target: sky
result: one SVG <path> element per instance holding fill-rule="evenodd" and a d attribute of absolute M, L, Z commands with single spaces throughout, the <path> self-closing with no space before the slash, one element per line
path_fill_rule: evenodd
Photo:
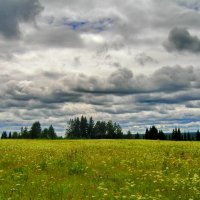
<path fill-rule="evenodd" d="M 7 130 L 20 130 L 21 126 L 29 126 L 35 121 L 39 120 L 44 127 L 53 124 L 58 134 L 64 134 L 68 119 L 83 115 L 93 116 L 94 120 L 111 120 L 120 123 L 124 131 L 130 130 L 134 133 L 143 133 L 148 126 L 155 125 L 166 132 L 170 132 L 172 128 L 179 127 L 186 131 L 198 130 L 200 123 L 200 45 L 200 0 L 108 0 L 104 1 L 92 0 L 0 0 L 0 118 L 0 131 Z"/>

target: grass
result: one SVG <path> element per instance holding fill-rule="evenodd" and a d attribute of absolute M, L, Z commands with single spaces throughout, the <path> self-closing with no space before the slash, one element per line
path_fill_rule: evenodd
<path fill-rule="evenodd" d="M 200 143 L 196 142 L 145 141 L 141 140 L 57 140 L 53 141 L 37 140 L 0 140 L 0 200 L 11 199 L 17 200 L 20 199 L 30 200 L 41 199 L 67 199 L 71 200 L 92 199 L 154 199 L 162 199 L 167 200 L 172 199 L 191 200 L 200 199 Z"/>

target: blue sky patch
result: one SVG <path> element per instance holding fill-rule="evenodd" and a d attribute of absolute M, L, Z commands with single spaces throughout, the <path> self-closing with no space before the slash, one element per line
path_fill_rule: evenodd
<path fill-rule="evenodd" d="M 102 19 L 94 21 L 86 20 L 72 20 L 67 18 L 63 18 L 63 24 L 69 27 L 73 30 L 75 31 L 76 30 L 88 31 L 93 30 L 91 31 L 101 32 L 105 30 L 114 23 L 113 19 L 109 18 Z"/>

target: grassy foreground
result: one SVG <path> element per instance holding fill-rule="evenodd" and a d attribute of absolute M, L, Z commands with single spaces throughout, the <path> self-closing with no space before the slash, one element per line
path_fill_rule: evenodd
<path fill-rule="evenodd" d="M 184 199 L 191 200 L 200 199 L 200 143 L 196 142 L 172 142 L 132 140 L 99 140 L 67 141 L 63 140 L 59 141 L 9 140 L 0 140 L 0 200 L 9 199 L 27 199 L 31 200 L 40 199 L 68 199 L 70 200 L 75 199 L 79 200 L 84 199 L 165 199 Z"/>

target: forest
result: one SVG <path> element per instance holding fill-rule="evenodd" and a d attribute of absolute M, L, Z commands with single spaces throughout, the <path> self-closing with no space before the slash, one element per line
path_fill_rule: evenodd
<path fill-rule="evenodd" d="M 84 116 L 79 117 L 72 119 L 67 122 L 66 132 L 64 137 L 57 135 L 53 125 L 51 125 L 47 128 L 42 129 L 42 127 L 39 121 L 34 122 L 31 127 L 30 130 L 26 127 L 21 127 L 21 131 L 17 132 L 16 131 L 12 132 L 3 131 L 1 135 L 1 139 L 136 139 L 159 140 L 164 140 L 185 141 L 200 141 L 200 132 L 198 129 L 196 133 L 185 132 L 181 132 L 180 128 L 174 128 L 171 133 L 165 133 L 161 130 L 160 130 L 154 125 L 149 128 L 147 128 L 144 134 L 139 133 L 133 134 L 130 130 L 125 133 L 123 133 L 121 126 L 117 123 L 111 120 L 107 121 L 94 121 L 92 117 L 88 118 Z"/>

